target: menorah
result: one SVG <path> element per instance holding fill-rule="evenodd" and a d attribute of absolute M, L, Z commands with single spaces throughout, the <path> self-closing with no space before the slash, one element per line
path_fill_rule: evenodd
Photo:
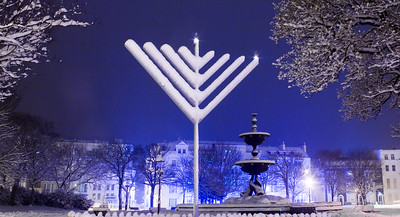
<path fill-rule="evenodd" d="M 177 54 L 170 45 L 166 44 L 162 45 L 159 51 L 152 42 L 146 42 L 143 46 L 144 52 L 136 42 L 130 39 L 125 42 L 125 46 L 135 58 L 167 94 L 182 111 L 194 125 L 194 192 L 195 194 L 193 216 L 198 216 L 198 161 L 199 139 L 198 124 L 228 95 L 259 63 L 258 57 L 254 56 L 253 60 L 207 104 L 204 108 L 200 108 L 200 104 L 216 90 L 245 60 L 245 56 L 240 56 L 232 63 L 208 86 L 203 91 L 199 88 L 219 69 L 229 60 L 230 54 L 225 54 L 203 73 L 199 71 L 214 57 L 215 51 L 209 51 L 203 56 L 199 56 L 199 40 L 196 36 L 194 39 L 194 54 L 192 54 L 188 48 L 184 46 L 180 47 Z"/>

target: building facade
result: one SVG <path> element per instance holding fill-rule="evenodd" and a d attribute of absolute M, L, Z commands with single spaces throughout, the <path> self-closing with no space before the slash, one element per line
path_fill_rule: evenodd
<path fill-rule="evenodd" d="M 400 188 L 399 184 L 400 180 L 400 149 L 381 149 L 377 151 L 378 156 L 382 163 L 382 174 L 383 188 L 383 192 L 378 192 L 378 199 L 384 203 L 388 205 L 395 204 L 400 204 Z"/>

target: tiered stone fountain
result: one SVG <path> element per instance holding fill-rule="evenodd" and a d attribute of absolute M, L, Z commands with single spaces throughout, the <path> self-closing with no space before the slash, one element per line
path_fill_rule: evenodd
<path fill-rule="evenodd" d="M 270 134 L 266 132 L 258 132 L 256 122 L 257 124 L 256 113 L 253 113 L 252 124 L 253 122 L 252 131 L 250 132 L 240 134 L 239 137 L 243 138 L 245 142 L 253 147 L 251 159 L 239 161 L 234 164 L 240 166 L 242 171 L 250 175 L 249 186 L 241 194 L 239 198 L 230 198 L 221 204 L 199 204 L 199 211 L 204 212 L 226 212 L 249 213 L 308 213 L 330 211 L 341 210 L 342 208 L 339 202 L 321 203 L 291 203 L 289 199 L 267 194 L 261 189 L 262 184 L 258 178 L 261 173 L 268 171 L 269 167 L 270 166 L 275 164 L 275 162 L 270 160 L 261 160 L 258 156 L 257 146 L 263 143 Z M 178 211 L 190 211 L 194 208 L 192 204 L 179 204 L 176 209 Z"/>
<path fill-rule="evenodd" d="M 261 189 L 262 184 L 258 178 L 261 173 L 268 171 L 270 165 L 274 165 L 276 162 L 269 160 L 261 160 L 258 156 L 257 146 L 263 143 L 270 134 L 266 132 L 257 132 L 257 121 L 256 117 L 257 113 L 252 113 L 252 131 L 240 134 L 239 137 L 243 138 L 246 144 L 251 145 L 253 149 L 251 153 L 252 159 L 239 161 L 234 164 L 240 166 L 242 171 L 249 174 L 250 176 L 249 186 L 240 194 L 241 198 L 231 198 L 224 202 L 224 204 L 235 204 L 239 208 L 240 206 L 241 212 L 281 212 L 290 210 L 290 203 L 289 199 L 271 195 L 266 195 L 262 188 Z"/>

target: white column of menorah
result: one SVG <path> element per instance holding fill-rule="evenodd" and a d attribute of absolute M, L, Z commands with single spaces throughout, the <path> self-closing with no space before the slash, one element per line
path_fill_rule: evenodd
<path fill-rule="evenodd" d="M 125 46 L 135 58 L 167 94 L 182 111 L 194 125 L 194 194 L 195 192 L 193 211 L 193 216 L 198 217 L 198 210 L 199 164 L 198 160 L 199 152 L 199 132 L 198 125 L 258 64 L 258 57 L 255 55 L 253 61 L 246 66 L 215 98 L 210 101 L 208 105 L 201 109 L 200 104 L 245 61 L 244 56 L 239 57 L 216 78 L 208 87 L 201 91 L 200 88 L 211 76 L 229 60 L 230 54 L 225 54 L 219 59 L 207 70 L 202 74 L 199 73 L 200 69 L 214 57 L 214 51 L 209 51 L 201 58 L 199 54 L 199 40 L 196 36 L 194 39 L 194 56 L 187 47 L 183 46 L 178 49 L 179 56 L 169 45 L 165 44 L 160 48 L 161 52 L 150 42 L 146 42 L 143 46 L 144 51 L 138 46 L 136 42 L 130 39 L 125 42 Z M 184 61 L 184 60 L 190 65 L 188 66 Z"/>

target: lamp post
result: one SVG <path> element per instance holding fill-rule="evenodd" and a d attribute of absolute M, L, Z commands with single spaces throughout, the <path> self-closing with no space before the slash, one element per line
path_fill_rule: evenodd
<path fill-rule="evenodd" d="M 311 188 L 314 183 L 314 181 L 311 176 L 308 176 L 305 181 L 306 181 L 306 186 L 307 186 L 309 191 L 308 192 L 308 199 L 309 199 L 308 201 L 310 204 L 311 200 Z"/>
<path fill-rule="evenodd" d="M 159 184 L 158 199 L 158 203 L 157 214 L 161 213 L 160 212 L 161 202 L 161 177 L 163 173 L 162 164 L 165 161 L 161 155 L 157 155 L 155 162 L 156 162 L 158 170 L 159 176 Z"/>

